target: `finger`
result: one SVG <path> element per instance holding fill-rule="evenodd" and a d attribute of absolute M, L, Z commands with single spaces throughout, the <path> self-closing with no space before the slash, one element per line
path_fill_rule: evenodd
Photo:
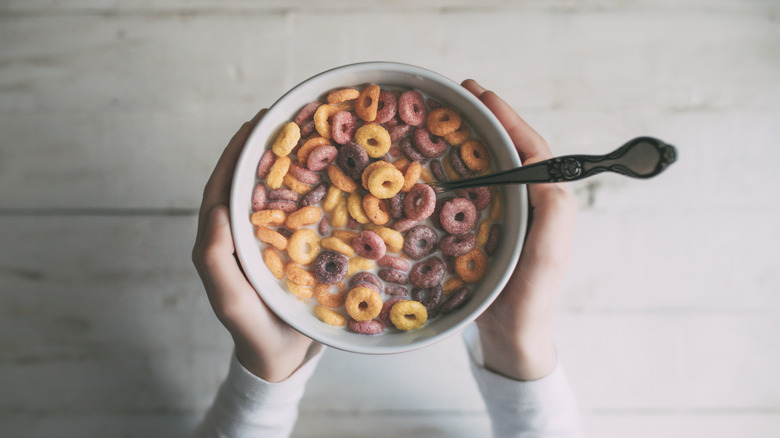
<path fill-rule="evenodd" d="M 216 204 L 229 204 L 230 187 L 237 160 L 249 136 L 255 125 L 267 111 L 267 109 L 261 109 L 249 122 L 245 122 L 232 138 L 224 150 L 217 163 L 204 189 L 203 198 L 199 215 L 198 238 L 202 236 L 206 214 L 211 211 Z"/>

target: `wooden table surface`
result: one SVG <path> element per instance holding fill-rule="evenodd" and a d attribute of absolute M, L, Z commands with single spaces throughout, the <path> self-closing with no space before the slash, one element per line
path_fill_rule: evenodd
<path fill-rule="evenodd" d="M 776 175 L 780 146 L 780 3 L 768 0 L 417 1 L 333 1 L 73 0 L 7 0 L 0 4 L 0 430 L 8 437 L 184 436 L 199 420 L 223 379 L 232 349 L 229 337 L 213 315 L 190 258 L 202 188 L 227 140 L 243 122 L 295 84 L 324 69 L 357 61 L 390 60 L 420 65 L 457 80 L 473 77 L 505 98 L 547 139 L 556 154 L 608 152 L 635 135 L 654 135 L 678 146 L 680 161 L 655 180 L 640 181 L 607 174 L 572 185 L 580 209 L 573 258 L 560 295 L 556 331 L 558 349 L 580 401 L 587 430 L 593 437 L 774 437 L 780 429 L 780 283 L 776 249 L 780 239 L 780 187 Z M 463 345 L 457 336 L 419 352 L 376 358 L 328 350 L 309 386 L 294 437 L 486 436 L 490 424 L 470 373 Z"/>

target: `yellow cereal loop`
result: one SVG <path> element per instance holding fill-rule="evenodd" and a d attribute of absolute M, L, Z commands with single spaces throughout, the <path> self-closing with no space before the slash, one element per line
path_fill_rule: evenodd
<path fill-rule="evenodd" d="M 314 312 L 318 319 L 327 324 L 334 326 L 340 327 L 346 325 L 346 318 L 342 315 L 335 311 L 327 308 L 320 305 L 314 307 Z"/>
<path fill-rule="evenodd" d="M 290 213 L 285 222 L 285 226 L 290 229 L 297 229 L 303 226 L 314 224 L 320 221 L 322 213 L 319 207 L 313 206 L 305 206 L 294 212 Z"/>
<path fill-rule="evenodd" d="M 257 239 L 263 242 L 271 245 L 279 251 L 283 251 L 287 249 L 288 239 L 276 231 L 266 227 L 261 226 L 255 228 L 255 235 Z"/>
<path fill-rule="evenodd" d="M 375 266 L 374 261 L 360 257 L 354 257 L 349 259 L 349 265 L 348 269 L 347 276 L 350 276 L 357 272 L 364 271 L 372 270 Z"/>
<path fill-rule="evenodd" d="M 363 147 L 371 158 L 379 158 L 383 156 L 389 151 L 391 144 L 391 137 L 387 130 L 380 125 L 376 124 L 366 124 L 357 129 L 354 135 L 354 141 Z"/>
<path fill-rule="evenodd" d="M 483 247 L 487 242 L 491 225 L 488 220 L 484 220 L 479 223 L 477 230 L 476 245 L 479 247 Z"/>
<path fill-rule="evenodd" d="M 379 101 L 380 87 L 374 84 L 366 86 L 359 94 L 359 96 L 355 104 L 355 111 L 358 117 L 367 122 L 371 122 L 375 120 L 377 115 Z"/>
<path fill-rule="evenodd" d="M 351 245 L 342 240 L 337 237 L 329 237 L 321 240 L 320 244 L 323 248 L 332 250 L 343 254 L 348 257 L 354 256 L 354 250 Z"/>
<path fill-rule="evenodd" d="M 339 110 L 339 108 L 333 105 L 325 104 L 318 107 L 313 117 L 316 131 L 324 138 L 331 139 L 331 125 L 330 120 Z"/>
<path fill-rule="evenodd" d="M 358 286 L 348 291 L 345 303 L 345 307 L 348 315 L 357 321 L 368 321 L 378 317 L 384 304 L 380 294 L 372 289 L 367 287 Z"/>
<path fill-rule="evenodd" d="M 423 168 L 421 172 L 421 178 L 424 182 L 429 183 L 435 182 L 436 180 L 431 172 L 427 168 Z M 445 161 L 447 160 L 442 160 Z"/>
<path fill-rule="evenodd" d="M 444 136 L 445 141 L 451 145 L 456 146 L 460 145 L 470 138 L 471 132 L 466 123 L 462 123 L 459 128 L 455 131 Z"/>
<path fill-rule="evenodd" d="M 272 151 L 279 157 L 287 156 L 295 147 L 300 139 L 301 135 L 299 126 L 295 122 L 290 122 L 285 124 L 281 131 L 277 136 L 272 146 Z"/>
<path fill-rule="evenodd" d="M 465 284 L 457 277 L 452 277 L 443 283 L 443 292 L 445 295 L 453 292 Z"/>
<path fill-rule="evenodd" d="M 266 183 L 268 188 L 275 189 L 281 188 L 285 176 L 288 172 L 290 166 L 291 160 L 287 155 L 282 157 L 278 157 L 272 166 L 266 178 Z"/>
<path fill-rule="evenodd" d="M 350 100 L 352 101 L 346 101 L 335 104 L 336 107 L 341 111 L 346 111 L 351 112 L 355 109 L 354 100 Z"/>
<path fill-rule="evenodd" d="M 314 292 L 312 288 L 294 283 L 289 279 L 287 279 L 286 282 L 287 289 L 293 294 L 301 298 L 307 299 L 314 296 Z"/>
<path fill-rule="evenodd" d="M 335 90 L 327 95 L 326 99 L 329 104 L 335 104 L 347 101 L 357 99 L 361 92 L 356 89 L 348 88 L 343 89 Z"/>
<path fill-rule="evenodd" d="M 489 212 L 488 219 L 492 222 L 499 222 L 503 214 L 503 209 L 504 207 L 502 194 L 496 190 L 492 190 L 492 203 Z"/>
<path fill-rule="evenodd" d="M 324 212 L 329 213 L 333 211 L 338 204 L 341 199 L 342 192 L 339 188 L 334 185 L 331 185 L 328 190 L 327 194 L 322 204 L 322 208 Z"/>
<path fill-rule="evenodd" d="M 392 197 L 400 191 L 404 184 L 404 175 L 392 165 L 378 168 L 369 175 L 368 181 L 369 191 L 378 198 L 383 199 L 387 199 Z"/>
<path fill-rule="evenodd" d="M 337 238 L 351 245 L 352 240 L 357 234 L 357 232 L 348 230 L 333 230 L 331 234 L 332 236 Z"/>
<path fill-rule="evenodd" d="M 390 163 L 384 160 L 380 160 L 369 164 L 364 170 L 361 175 L 361 182 L 364 189 L 369 190 L 368 183 L 368 179 L 371 174 L 375 170 L 381 167 L 394 166 Z"/>
<path fill-rule="evenodd" d="M 313 187 L 300 181 L 288 172 L 283 179 L 283 184 L 291 189 L 300 195 L 304 195 L 310 191 Z"/>
<path fill-rule="evenodd" d="M 373 223 L 377 225 L 384 225 L 389 221 L 390 217 L 389 208 L 386 200 L 380 199 L 369 193 L 364 195 L 362 201 L 362 206 L 368 219 Z"/>
<path fill-rule="evenodd" d="M 288 254 L 293 261 L 301 265 L 307 265 L 313 262 L 319 253 L 320 249 L 320 239 L 317 232 L 309 228 L 305 228 L 294 232 L 288 242 Z"/>
<path fill-rule="evenodd" d="M 385 243 L 388 251 L 393 252 L 400 252 L 403 248 L 404 243 L 404 239 L 403 234 L 397 231 L 387 227 L 378 226 L 371 230 L 381 237 Z"/>
<path fill-rule="evenodd" d="M 250 217 L 250 221 L 253 225 L 258 226 L 280 226 L 285 222 L 286 218 L 286 213 L 281 210 L 263 210 L 252 213 Z"/>
<path fill-rule="evenodd" d="M 345 227 L 348 221 L 348 217 L 349 217 L 345 199 L 342 198 L 336 206 L 333 211 L 331 221 L 331 225 L 336 228 Z"/>
<path fill-rule="evenodd" d="M 400 330 L 406 331 L 415 329 L 421 327 L 426 323 L 428 315 L 425 306 L 418 301 L 410 300 L 400 300 L 390 309 L 390 319 L 393 325 Z"/>
<path fill-rule="evenodd" d="M 367 217 L 363 207 L 363 202 L 362 197 L 356 192 L 351 194 L 348 198 L 347 203 L 347 208 L 349 213 L 351 217 L 361 224 L 365 224 L 369 222 L 369 218 Z"/>
<path fill-rule="evenodd" d="M 416 161 L 412 161 L 408 166 L 404 175 L 404 183 L 400 191 L 405 193 L 410 191 L 413 186 L 417 183 L 420 177 L 422 171 L 422 167 L 420 163 Z"/>
<path fill-rule="evenodd" d="M 280 255 L 271 247 L 267 247 L 263 250 L 262 255 L 263 259 L 270 272 L 278 279 L 281 279 L 285 274 L 284 263 Z"/>
<path fill-rule="evenodd" d="M 316 280 L 313 274 L 302 267 L 291 261 L 285 265 L 285 273 L 290 281 L 296 284 L 306 286 L 313 286 L 316 284 Z"/>

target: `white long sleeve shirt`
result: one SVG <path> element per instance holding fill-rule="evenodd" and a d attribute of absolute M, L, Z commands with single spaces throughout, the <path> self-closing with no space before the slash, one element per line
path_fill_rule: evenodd
<path fill-rule="evenodd" d="M 472 372 L 485 401 L 495 438 L 542 438 L 573 438 L 581 436 L 578 411 L 574 397 L 560 363 L 549 375 L 535 381 L 516 381 L 494 373 L 484 368 L 478 334 L 473 324 L 463 335 L 469 351 Z M 228 374 L 219 391 L 213 404 L 196 432 L 195 437 L 286 437 L 290 435 L 298 416 L 298 405 L 303 395 L 306 384 L 321 357 L 323 349 L 317 344 L 307 355 L 302 366 L 288 379 L 279 383 L 270 383 L 252 374 L 243 367 L 233 355 Z"/>

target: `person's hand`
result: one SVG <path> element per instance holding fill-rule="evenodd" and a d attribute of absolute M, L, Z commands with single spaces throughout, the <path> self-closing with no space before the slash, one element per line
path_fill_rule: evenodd
<path fill-rule="evenodd" d="M 564 184 L 530 184 L 528 188 L 530 207 L 530 225 L 519 261 L 507 284 L 493 304 L 477 320 L 486 368 L 515 380 L 531 380 L 543 377 L 551 372 L 557 363 L 557 356 L 552 339 L 551 329 L 557 293 L 570 257 L 576 207 L 573 197 Z M 468 79 L 461 84 L 481 100 L 495 114 L 510 136 L 524 165 L 552 158 L 552 154 L 544 139 L 537 133 L 504 101 L 491 91 L 487 91 L 475 81 Z"/>
<path fill-rule="evenodd" d="M 255 125 L 266 111 L 262 110 L 249 122 L 244 123 L 228 144 L 218 162 L 205 188 L 199 215 L 197 236 L 192 253 L 193 262 L 203 282 L 210 302 L 217 317 L 230 333 L 234 341 L 237 360 L 248 370 L 268 382 L 279 382 L 289 377 L 302 363 L 312 341 L 279 319 L 262 301 L 244 275 L 235 256 L 235 249 L 230 228 L 228 207 L 232 177 L 238 157 Z"/>

